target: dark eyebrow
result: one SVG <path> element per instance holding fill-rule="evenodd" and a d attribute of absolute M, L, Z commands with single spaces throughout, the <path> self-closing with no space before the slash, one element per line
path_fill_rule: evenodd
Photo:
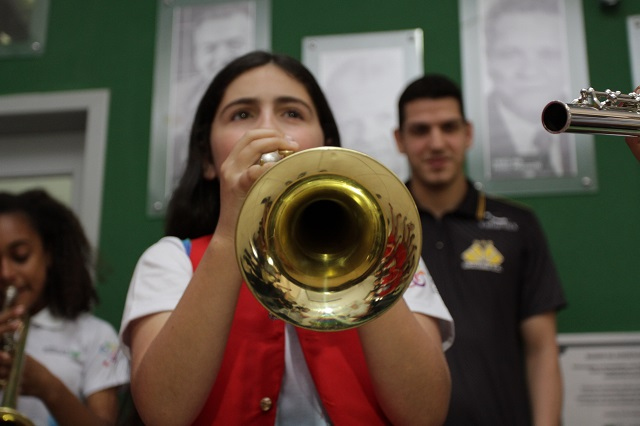
<path fill-rule="evenodd" d="M 280 104 L 293 103 L 298 104 L 307 109 L 310 113 L 314 111 L 313 107 L 303 100 L 299 98 L 290 96 L 282 96 L 284 97 L 280 97 L 276 98 L 276 104 Z"/>
<path fill-rule="evenodd" d="M 301 106 L 306 109 L 309 113 L 313 113 L 314 109 L 308 103 L 301 99 L 296 97 L 290 96 L 284 96 L 276 98 L 275 103 L 276 105 L 281 104 L 295 103 Z M 231 102 L 226 105 L 220 110 L 220 115 L 224 114 L 226 110 L 232 108 L 236 106 L 244 106 L 255 105 L 259 103 L 257 98 L 244 97 L 246 98 L 239 98 Z"/>
<path fill-rule="evenodd" d="M 257 99 L 253 98 L 239 98 L 229 103 L 222 108 L 219 113 L 221 115 L 225 113 L 225 111 L 236 106 L 241 105 L 248 105 L 257 104 Z"/>
<path fill-rule="evenodd" d="M 406 128 L 414 130 L 425 130 L 435 126 L 441 127 L 448 126 L 458 126 L 463 127 L 467 122 L 462 118 L 453 118 L 437 123 L 425 123 L 420 121 L 414 122 L 405 123 Z"/>
<path fill-rule="evenodd" d="M 432 124 L 421 122 L 413 122 L 411 123 L 405 123 L 405 124 L 404 128 L 409 130 L 412 131 L 422 131 L 429 130 L 432 126 Z"/>

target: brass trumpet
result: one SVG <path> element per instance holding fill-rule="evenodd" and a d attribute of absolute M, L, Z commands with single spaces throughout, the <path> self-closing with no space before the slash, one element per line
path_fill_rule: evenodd
<path fill-rule="evenodd" d="M 552 101 L 545 106 L 542 112 L 542 125 L 549 133 L 559 133 L 566 132 L 570 133 L 601 134 L 624 136 L 640 136 L 640 94 L 636 93 L 623 94 L 619 91 L 607 90 L 603 92 L 590 88 L 581 90 L 580 97 L 576 99 L 570 104 L 566 104 L 560 101 Z"/>
<path fill-rule="evenodd" d="M 13 357 L 13 363 L 7 380 L 3 390 L 2 403 L 0 407 L 0 424 L 24 426 L 34 426 L 34 424 L 28 417 L 16 410 L 17 404 L 17 397 L 19 393 L 19 387 L 23 368 L 25 353 L 24 353 L 29 327 L 30 321 L 30 316 L 25 316 L 21 329 L 14 333 L 6 333 L 2 337 L 3 350 L 11 353 Z M 10 286 L 6 289 L 3 311 L 11 307 L 17 295 L 16 287 Z"/>
<path fill-rule="evenodd" d="M 344 148 L 321 147 L 294 153 L 278 161 L 254 183 L 241 210 L 236 232 L 236 257 L 245 281 L 256 298 L 271 314 L 296 326 L 321 331 L 337 331 L 356 327 L 379 316 L 397 301 L 411 282 L 419 262 L 422 237 L 418 212 L 412 197 L 404 184 L 387 168 L 367 155 Z"/>

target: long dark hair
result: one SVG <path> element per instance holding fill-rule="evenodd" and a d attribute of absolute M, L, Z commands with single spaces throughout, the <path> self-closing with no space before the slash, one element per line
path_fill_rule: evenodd
<path fill-rule="evenodd" d="M 47 279 L 44 291 L 45 302 L 54 316 L 73 319 L 82 313 L 90 311 L 99 300 L 93 281 L 93 255 L 90 244 L 76 215 L 66 206 L 52 197 L 43 190 L 30 190 L 20 194 L 0 193 L 0 214 L 19 214 L 24 216 L 41 239 L 45 252 L 52 258 L 47 273 Z"/>
<path fill-rule="evenodd" d="M 274 64 L 303 85 L 311 98 L 317 111 L 326 146 L 340 146 L 340 138 L 336 123 L 328 103 L 316 80 L 307 68 L 297 60 L 285 55 L 275 54 L 262 51 L 254 51 L 238 58 L 231 62 L 216 75 L 203 96 L 196 111 L 190 137 L 188 156 L 186 167 L 177 187 L 174 191 L 168 207 L 164 234 L 184 238 L 193 238 L 214 233 L 219 216 L 220 202 L 219 179 L 207 180 L 203 177 L 203 166 L 208 161 L 213 162 L 210 144 L 210 135 L 212 124 L 220 103 L 229 85 L 238 77 L 249 70 L 268 64 Z"/>

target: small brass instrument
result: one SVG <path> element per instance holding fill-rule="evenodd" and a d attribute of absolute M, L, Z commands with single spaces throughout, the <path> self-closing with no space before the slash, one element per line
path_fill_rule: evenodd
<path fill-rule="evenodd" d="M 236 233 L 236 252 L 238 263 L 246 283 L 256 298 L 271 314 L 296 326 L 321 331 L 337 331 L 355 327 L 375 318 L 392 306 L 401 296 L 412 280 L 419 263 L 422 237 L 419 216 L 413 198 L 404 184 L 387 168 L 367 155 L 344 148 L 322 147 L 291 154 L 278 161 L 256 181 L 250 190 L 240 213 Z"/>
<path fill-rule="evenodd" d="M 553 101 L 547 104 L 542 112 L 542 124 L 549 133 L 559 133 L 566 132 L 571 133 L 602 134 L 624 136 L 640 136 L 640 94 L 636 93 L 623 94 L 619 91 L 608 90 L 601 92 L 590 88 L 581 90 L 580 97 L 576 99 L 570 104 L 566 104 L 560 101 Z"/>
<path fill-rule="evenodd" d="M 15 332 L 5 333 L 2 337 L 2 350 L 6 351 L 12 354 L 13 358 L 13 363 L 7 380 L 3 390 L 2 403 L 0 407 L 0 424 L 26 426 L 34 426 L 33 422 L 23 414 L 16 410 L 20 382 L 23 368 L 25 353 L 24 353 L 30 320 L 30 316 L 26 316 L 23 320 L 23 326 Z M 6 289 L 3 311 L 7 309 L 13 305 L 17 292 L 15 287 L 11 286 Z"/>

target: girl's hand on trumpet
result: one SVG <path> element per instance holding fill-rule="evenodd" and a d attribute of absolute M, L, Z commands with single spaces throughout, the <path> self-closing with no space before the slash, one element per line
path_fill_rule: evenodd
<path fill-rule="evenodd" d="M 22 317 L 25 312 L 25 307 L 22 305 L 17 306 L 6 309 L 0 313 L 0 334 L 4 335 L 6 333 L 17 331 L 22 325 Z"/>
<path fill-rule="evenodd" d="M 22 318 L 25 311 L 23 304 L 15 307 L 7 308 L 0 313 L 0 388 L 4 388 L 13 364 L 13 349 L 19 336 L 17 333 L 23 326 Z"/>
<path fill-rule="evenodd" d="M 276 129 L 268 129 L 262 128 L 245 130 L 244 125 L 235 123 L 235 119 L 219 139 L 220 143 L 212 146 L 213 160 L 205 166 L 205 178 L 210 179 L 218 178 L 220 182 L 220 191 L 221 203 L 224 207 L 220 213 L 219 224 L 216 230 L 218 236 L 226 236 L 229 240 L 234 241 L 237 217 L 248 192 L 255 181 L 271 166 L 270 162 L 262 163 L 261 158 L 268 153 L 283 151 L 296 151 L 300 146 L 291 137 Z"/>

